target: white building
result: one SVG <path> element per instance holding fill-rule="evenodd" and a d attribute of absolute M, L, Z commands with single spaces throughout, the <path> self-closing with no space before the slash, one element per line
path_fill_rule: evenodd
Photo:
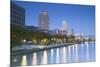
<path fill-rule="evenodd" d="M 39 18 L 39 25 L 38 23 L 39 28 L 43 29 L 44 30 L 49 30 L 49 19 L 48 12 L 44 11 L 42 11 L 41 13 L 40 11 Z"/>
<path fill-rule="evenodd" d="M 64 20 L 62 22 L 62 26 L 61 31 L 62 29 L 62 35 L 67 35 L 68 28 L 67 30 L 68 27 L 67 22 L 68 21 Z"/>

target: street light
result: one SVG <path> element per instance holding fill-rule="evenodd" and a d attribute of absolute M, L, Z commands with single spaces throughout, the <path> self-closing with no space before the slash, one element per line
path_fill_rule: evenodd
<path fill-rule="evenodd" d="M 24 38 L 23 42 L 25 43 L 26 41 Z"/>
<path fill-rule="evenodd" d="M 26 41 L 25 39 L 21 41 L 23 42 L 21 43 L 24 43 L 25 45 Z"/>

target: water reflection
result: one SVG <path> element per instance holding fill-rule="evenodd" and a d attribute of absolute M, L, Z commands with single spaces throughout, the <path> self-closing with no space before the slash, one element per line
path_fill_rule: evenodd
<path fill-rule="evenodd" d="M 45 50 L 44 49 L 42 57 L 42 61 L 41 64 L 47 64 L 47 51 Z"/>
<path fill-rule="evenodd" d="M 72 49 L 71 55 L 72 53 L 71 57 L 72 55 L 71 60 L 71 62 L 75 62 L 75 45 L 73 45 L 70 47 L 72 48 L 71 51 Z"/>
<path fill-rule="evenodd" d="M 56 63 L 59 63 L 59 48 L 57 48 L 56 55 Z"/>
<path fill-rule="evenodd" d="M 55 49 L 51 49 L 51 59 L 50 63 L 52 64 L 53 62 L 54 50 Z"/>
<path fill-rule="evenodd" d="M 82 48 L 84 45 L 83 43 L 80 44 Z"/>
<path fill-rule="evenodd" d="M 66 63 L 67 62 L 67 58 L 66 53 L 67 52 L 66 47 L 63 47 L 63 63 Z"/>
<path fill-rule="evenodd" d="M 22 58 L 21 66 L 22 65 L 23 66 L 27 65 L 27 59 L 25 54 Z"/>
<path fill-rule="evenodd" d="M 76 44 L 75 47 L 75 62 L 78 62 L 78 44 Z"/>
<path fill-rule="evenodd" d="M 86 44 L 86 61 L 89 61 L 89 46 L 87 41 Z"/>
<path fill-rule="evenodd" d="M 68 62 L 71 62 L 71 46 L 68 46 Z"/>
<path fill-rule="evenodd" d="M 14 59 L 13 62 L 17 62 L 17 59 Z"/>
<path fill-rule="evenodd" d="M 95 61 L 95 43 L 86 43 L 88 42 L 81 44 L 77 44 L 63 47 L 55 48 L 50 49 L 37 52 L 25 54 L 26 55 L 21 55 L 13 56 L 11 62 L 12 65 L 20 66 L 19 65 L 23 66 L 24 64 L 24 66 L 27 65 L 31 65 L 46 64 L 53 64 L 58 63 L 56 64 L 61 63 L 67 63 L 76 62 L 91 61 Z"/>
<path fill-rule="evenodd" d="M 33 56 L 32 65 L 37 65 L 37 53 L 33 53 Z"/>
<path fill-rule="evenodd" d="M 52 50 L 51 48 L 51 56 L 53 56 L 54 52 L 53 48 Z"/>

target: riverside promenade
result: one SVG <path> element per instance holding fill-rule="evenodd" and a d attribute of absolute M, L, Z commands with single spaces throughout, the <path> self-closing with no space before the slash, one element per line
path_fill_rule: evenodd
<path fill-rule="evenodd" d="M 26 54 L 27 53 L 36 52 L 49 49 L 61 47 L 65 46 L 74 45 L 76 43 L 62 43 L 64 44 L 59 44 L 49 45 L 43 46 L 39 45 L 35 46 L 37 45 L 33 46 L 35 45 L 28 45 L 26 46 L 24 45 L 25 46 L 18 48 L 18 46 L 16 51 L 15 48 L 11 51 L 11 55 Z M 21 48 L 21 49 L 20 50 L 20 48 Z"/>

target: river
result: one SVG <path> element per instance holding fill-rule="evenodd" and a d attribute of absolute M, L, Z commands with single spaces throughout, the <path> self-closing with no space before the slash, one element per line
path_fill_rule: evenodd
<path fill-rule="evenodd" d="M 95 43 L 93 42 L 85 42 L 87 43 L 76 44 L 68 46 L 61 47 L 57 48 L 54 48 L 50 49 L 37 52 L 22 54 L 13 56 L 11 56 L 11 65 L 14 66 L 12 65 L 17 66 L 34 65 L 49 64 L 54 64 L 69 63 L 73 63 L 88 62 L 94 62 L 95 60 Z"/>

